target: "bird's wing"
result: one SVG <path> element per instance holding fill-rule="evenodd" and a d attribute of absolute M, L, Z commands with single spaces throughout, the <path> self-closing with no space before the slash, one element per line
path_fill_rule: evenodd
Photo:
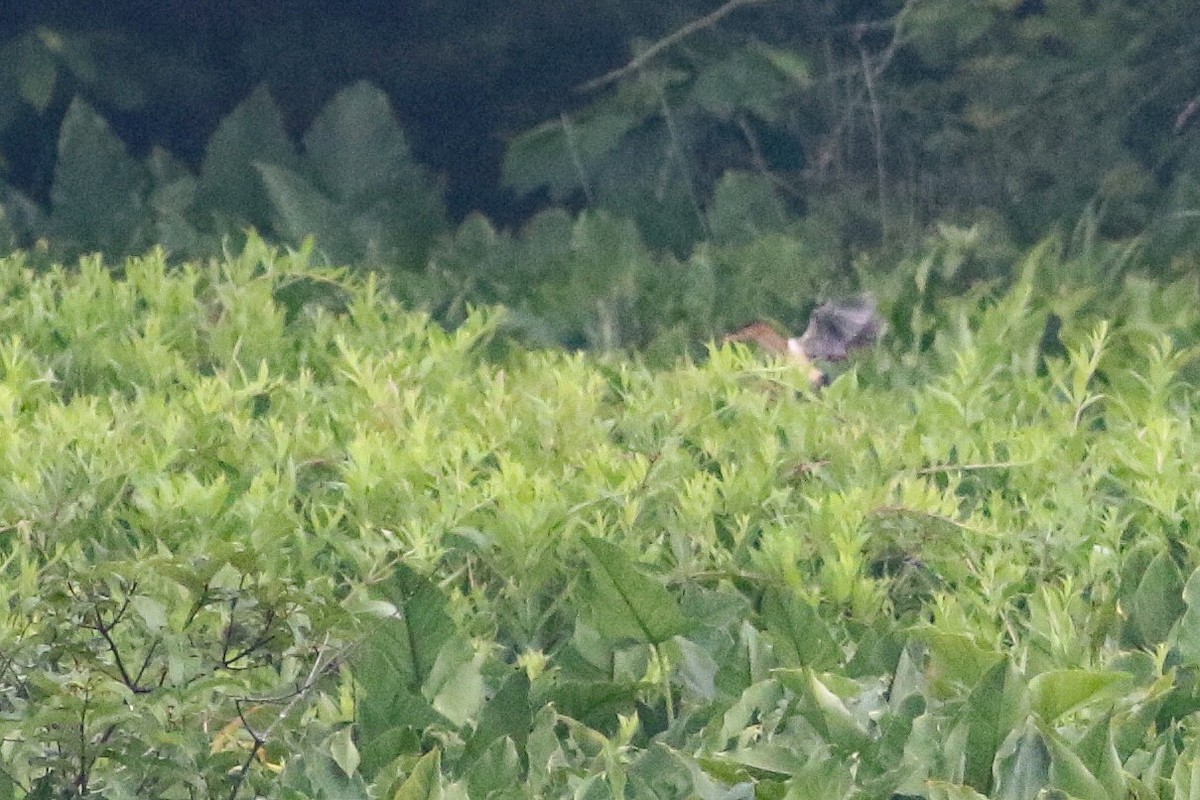
<path fill-rule="evenodd" d="M 844 360 L 852 351 L 870 346 L 876 342 L 881 332 L 882 322 L 878 314 L 874 298 L 868 294 L 851 300 L 827 302 L 814 310 L 804 333 L 799 340 L 801 349 L 810 358 L 816 360 L 837 361 Z"/>

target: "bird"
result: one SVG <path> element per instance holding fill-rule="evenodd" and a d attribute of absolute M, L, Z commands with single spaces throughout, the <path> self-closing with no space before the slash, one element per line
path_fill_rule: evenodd
<path fill-rule="evenodd" d="M 783 356 L 801 365 L 814 389 L 829 384 L 828 374 L 812 362 L 819 361 L 843 361 L 854 351 L 869 347 L 878 340 L 883 327 L 874 298 L 869 293 L 846 300 L 825 302 L 813 311 L 803 334 L 798 337 L 789 337 L 766 321 L 756 321 L 724 336 L 724 342 L 750 342 L 769 352 Z"/>

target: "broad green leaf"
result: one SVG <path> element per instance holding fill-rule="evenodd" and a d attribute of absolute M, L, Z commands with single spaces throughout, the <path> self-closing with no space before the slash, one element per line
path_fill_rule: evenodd
<path fill-rule="evenodd" d="M 972 686 L 1003 658 L 1000 654 L 980 647 L 969 637 L 959 634 L 946 633 L 933 629 L 921 629 L 916 635 L 927 644 L 930 652 L 930 666 L 931 680 L 943 685 L 947 683 Z"/>
<path fill-rule="evenodd" d="M 749 686 L 723 715 L 720 728 L 712 745 L 715 749 L 726 749 L 729 741 L 734 739 L 761 717 L 777 707 L 784 694 L 784 688 L 778 679 L 770 678 Z"/>
<path fill-rule="evenodd" d="M 808 60 L 795 50 L 785 49 L 774 47 L 760 43 L 756 43 L 756 50 L 767 59 L 777 70 L 785 75 L 797 86 L 803 88 L 809 87 L 812 82 L 812 75 Z"/>
<path fill-rule="evenodd" d="M 1113 734 L 1114 722 L 1112 715 L 1108 714 L 1096 721 L 1087 731 L 1084 736 L 1074 747 L 1074 752 L 1088 770 L 1113 798 L 1125 797 L 1127 793 L 1126 774 L 1116 748 Z"/>
<path fill-rule="evenodd" d="M 14 44 L 18 54 L 18 61 L 10 67 L 16 74 L 21 98 L 32 106 L 40 113 L 45 112 L 53 97 L 58 80 L 58 65 L 48 49 L 36 34 L 31 32 L 24 35 Z"/>
<path fill-rule="evenodd" d="M 58 143 L 58 153 L 51 193 L 52 210 L 50 223 L 55 232 L 82 248 L 120 254 L 143 248 L 147 243 L 143 238 L 147 228 L 145 197 L 147 178 L 144 170 L 128 155 L 123 144 L 114 136 L 106 122 L 82 100 L 76 99 L 71 104 L 63 120 Z"/>
<path fill-rule="evenodd" d="M 927 800 L 988 800 L 985 796 L 980 794 L 971 787 L 947 783 L 940 781 L 926 781 L 925 786 Z"/>
<path fill-rule="evenodd" d="M 965 783 L 984 793 L 990 793 L 994 774 L 993 767 L 1002 742 L 1012 735 L 1015 727 L 1027 712 L 1029 701 L 1025 686 L 1006 658 L 989 668 L 968 696 L 965 712 L 968 728 L 963 779 Z"/>
<path fill-rule="evenodd" d="M 528 766 L 528 784 L 531 791 L 537 796 L 551 779 L 551 772 L 556 767 L 567 763 L 560 740 L 556 733 L 557 715 L 552 705 L 544 705 L 533 718 L 526 745 L 526 759 Z"/>
<path fill-rule="evenodd" d="M 997 754 L 996 773 L 996 789 L 990 796 L 1000 800 L 1034 800 L 1049 782 L 1050 754 L 1040 733 L 1030 720 L 1022 728 L 1013 731 Z"/>
<path fill-rule="evenodd" d="M 426 726 L 443 719 L 422 693 L 444 648 L 456 635 L 453 623 L 445 611 L 447 600 L 434 585 L 407 567 L 400 566 L 389 581 L 379 587 L 382 597 L 401 611 L 398 618 L 373 620 L 369 634 L 353 661 L 354 672 L 364 691 L 364 699 L 359 705 L 360 736 L 368 743 L 385 731 L 401 725 Z M 443 660 L 442 669 L 450 666 L 448 657 Z M 443 676 L 452 686 L 454 680 Z"/>
<path fill-rule="evenodd" d="M 720 120 L 730 120 L 743 111 L 768 121 L 776 119 L 780 113 L 784 97 L 797 88 L 781 73 L 764 53 L 747 49 L 733 51 L 725 58 L 702 68 L 693 84 L 691 101 Z"/>
<path fill-rule="evenodd" d="M 1049 750 L 1051 761 L 1049 776 L 1050 785 L 1062 790 L 1072 797 L 1081 800 L 1115 800 L 1106 788 L 1091 772 L 1081 759 L 1057 733 L 1043 725 L 1039 725 L 1043 741 Z"/>
<path fill-rule="evenodd" d="M 1129 621 L 1140 635 L 1143 646 L 1151 646 L 1166 641 L 1173 626 L 1186 609 L 1183 596 L 1184 582 L 1178 568 L 1169 554 L 1162 552 L 1152 559 L 1141 578 L 1130 604 Z"/>
<path fill-rule="evenodd" d="M 254 167 L 260 174 L 273 207 L 276 228 L 294 242 L 299 242 L 309 235 L 315 236 L 319 246 L 325 247 L 336 253 L 344 250 L 346 246 L 343 236 L 346 220 L 342 218 L 334 203 L 301 176 L 287 169 L 269 163 L 255 162 Z"/>
<path fill-rule="evenodd" d="M 768 743 L 760 743 L 712 757 L 714 762 L 740 765 L 761 772 L 773 773 L 783 776 L 795 775 L 803 772 L 806 762 L 794 749 L 780 744 Z"/>
<path fill-rule="evenodd" d="M 775 673 L 783 684 L 808 700 L 800 712 L 829 743 L 848 753 L 859 752 L 871 743 L 871 735 L 849 710 L 841 698 L 819 679 L 811 668 L 798 669 L 779 669 Z"/>
<path fill-rule="evenodd" d="M 441 771 L 440 750 L 434 749 L 422 756 L 409 775 L 390 795 L 390 800 L 441 800 L 442 795 L 440 776 Z"/>
<path fill-rule="evenodd" d="M 666 642 L 666 647 L 678 648 L 678 674 L 683 683 L 694 695 L 706 701 L 712 701 L 716 694 L 715 678 L 720 666 L 707 649 L 683 636 L 677 636 Z"/>
<path fill-rule="evenodd" d="M 396 121 L 389 99 L 384 92 L 363 80 L 338 92 L 321 111 L 304 137 L 305 155 L 322 186 L 338 202 L 350 202 L 369 194 L 384 192 L 412 192 L 424 190 L 425 179 L 413 161 L 405 135 Z"/>
<path fill-rule="evenodd" d="M 770 637 L 781 667 L 804 666 L 820 670 L 834 667 L 841 659 L 842 655 L 828 628 L 817 612 L 816 608 L 801 599 L 786 596 L 779 590 L 771 588 L 764 593 L 760 613 L 761 623 Z"/>
<path fill-rule="evenodd" d="M 330 753 L 334 761 L 347 777 L 352 777 L 356 774 L 360 760 L 359 754 L 353 739 L 352 727 L 346 726 L 333 735 L 330 740 Z"/>
<path fill-rule="evenodd" d="M 523 750 L 527 747 L 527 738 L 533 723 L 529 697 L 530 683 L 524 670 L 516 669 L 507 676 L 494 695 L 485 704 L 480 712 L 477 726 L 464 751 L 464 759 L 471 762 L 498 738 L 508 735 L 513 741 L 515 746 Z"/>
<path fill-rule="evenodd" d="M 483 657 L 477 653 L 466 640 L 457 637 L 447 641 L 440 651 L 422 688 L 423 693 L 434 709 L 458 726 L 464 725 L 476 715 L 483 702 L 485 689 L 481 668 Z"/>
<path fill-rule="evenodd" d="M 297 156 L 285 130 L 282 117 L 265 87 L 260 85 L 222 121 L 208 143 L 201 171 L 196 204 L 207 213 L 227 216 L 243 224 L 251 224 L 266 230 L 271 219 L 271 204 L 259 173 L 254 168 L 254 164 L 267 164 L 294 171 L 297 167 Z"/>
<path fill-rule="evenodd" d="M 659 644 L 685 631 L 685 619 L 677 601 L 662 584 L 644 573 L 614 545 L 589 535 L 583 539 L 590 568 L 582 602 L 600 632 L 607 637 Z"/>
<path fill-rule="evenodd" d="M 1183 590 L 1183 598 L 1186 608 L 1180 621 L 1180 625 L 1177 634 L 1177 645 L 1181 656 L 1187 664 L 1200 664 L 1200 569 L 1196 569 L 1188 578 Z"/>
<path fill-rule="evenodd" d="M 624 135 L 638 123 L 639 116 L 626 110 L 595 112 L 579 118 L 564 117 L 541 125 L 514 138 L 506 151 L 502 169 L 504 183 L 522 195 L 548 185 L 552 197 L 563 198 L 580 189 L 589 187 L 595 179 L 598 163 L 611 155 Z"/>
<path fill-rule="evenodd" d="M 160 600 L 143 595 L 134 595 L 130 600 L 130 604 L 142 619 L 150 630 L 156 632 L 166 628 L 168 623 L 165 606 Z"/>
<path fill-rule="evenodd" d="M 1029 683 L 1029 692 L 1032 710 L 1046 723 L 1054 724 L 1062 714 L 1087 704 L 1104 699 L 1111 699 L 1112 695 L 1108 690 L 1117 684 L 1127 681 L 1129 677 L 1126 673 L 1083 670 L 1059 670 L 1036 675 Z"/>
<path fill-rule="evenodd" d="M 472 797 L 521 798 L 525 796 L 521 790 L 522 779 L 520 758 L 511 737 L 505 736 L 495 740 L 477 757 L 464 762 L 468 788 Z"/>
<path fill-rule="evenodd" d="M 1188 739 L 1179 754 L 1171 774 L 1171 783 L 1174 790 L 1174 800 L 1200 800 L 1200 738 L 1193 734 Z"/>

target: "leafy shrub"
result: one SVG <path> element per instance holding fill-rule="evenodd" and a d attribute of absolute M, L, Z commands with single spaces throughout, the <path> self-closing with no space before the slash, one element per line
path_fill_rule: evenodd
<path fill-rule="evenodd" d="M 252 237 L 243 253 L 168 270 L 160 251 L 108 270 L 97 258 L 34 276 L 24 255 L 0 261 L 0 434 L 6 466 L 0 481 L 0 740 L 0 796 L 9 797 L 642 797 L 985 796 L 1161 797 L 1188 788 L 1197 760 L 1197 603 L 1195 375 L 1198 290 L 1194 277 L 1165 287 L 1129 275 L 1104 295 L 1044 283 L 1063 255 L 1051 242 L 1027 256 L 1014 286 L 923 307 L 882 351 L 814 396 L 802 372 L 735 347 L 710 347 L 708 360 L 653 370 L 625 358 L 500 347 L 503 315 L 476 308 L 449 332 L 388 300 L 373 281 L 311 268 L 312 251 L 276 252 Z"/>

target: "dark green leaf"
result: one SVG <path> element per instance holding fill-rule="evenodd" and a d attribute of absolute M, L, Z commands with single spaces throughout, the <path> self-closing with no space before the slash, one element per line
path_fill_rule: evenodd
<path fill-rule="evenodd" d="M 322 109 L 304 138 L 305 154 L 323 189 L 337 202 L 350 203 L 369 195 L 383 193 L 427 191 L 427 180 L 414 163 L 404 134 L 397 122 L 386 94 L 368 83 L 361 81 L 341 91 Z"/>
<path fill-rule="evenodd" d="M 968 730 L 966 756 L 964 767 L 964 782 L 986 794 L 991 790 L 994 760 L 1001 745 L 1028 711 L 1028 697 L 1024 684 L 1006 658 L 989 668 L 969 695 L 966 709 Z"/>
<path fill-rule="evenodd" d="M 1163 552 L 1157 555 L 1151 560 L 1138 584 L 1129 608 L 1129 623 L 1140 636 L 1143 646 L 1152 646 L 1166 640 L 1173 626 L 1186 609 L 1183 596 L 1184 582 L 1178 568 L 1168 553 Z"/>
<path fill-rule="evenodd" d="M 464 760 L 471 762 L 497 739 L 504 736 L 510 737 L 517 747 L 524 751 L 533 722 L 529 694 L 530 685 L 527 673 L 518 669 L 510 673 L 492 698 L 487 701 L 480 713 L 477 726 L 464 751 Z"/>
<path fill-rule="evenodd" d="M 1041 734 L 1032 722 L 1027 722 L 1023 728 L 1013 732 L 997 756 L 996 779 L 996 791 L 992 796 L 997 800 L 1035 800 L 1048 783 L 1051 761 L 1049 752 Z"/>
<path fill-rule="evenodd" d="M 833 668 L 842 660 L 842 654 L 828 628 L 818 614 L 817 609 L 805 601 L 793 596 L 785 596 L 781 590 L 770 588 L 764 594 L 760 613 L 762 625 L 769 635 L 780 664 L 784 666 L 805 666 L 820 670 Z"/>
<path fill-rule="evenodd" d="M 590 567 L 582 602 L 601 634 L 613 639 L 626 639 L 659 644 L 685 631 L 685 619 L 677 601 L 661 583 L 643 572 L 614 545 L 594 537 L 586 537 L 582 540 L 587 550 Z"/>
<path fill-rule="evenodd" d="M 51 194 L 52 204 L 51 225 L 56 232 L 82 248 L 117 254 L 127 253 L 147 246 L 144 236 L 147 231 L 145 196 L 148 181 L 145 172 L 127 153 L 124 146 L 112 133 L 106 122 L 82 100 L 76 99 L 71 104 L 63 121 L 58 142 L 58 157 Z"/>
<path fill-rule="evenodd" d="M 336 254 L 346 252 L 346 244 L 343 237 L 346 222 L 341 217 L 335 204 L 301 176 L 287 169 L 267 163 L 255 162 L 254 167 L 261 175 L 274 210 L 275 227 L 292 241 L 298 243 L 311 234 L 316 237 L 318 246 Z"/>
<path fill-rule="evenodd" d="M 808 700 L 800 712 L 828 742 L 846 753 L 858 753 L 869 745 L 871 738 L 864 726 L 851 714 L 844 701 L 819 679 L 811 668 L 798 669 L 780 669 L 775 672 L 782 683 Z"/>
<path fill-rule="evenodd" d="M 1181 656 L 1186 663 L 1195 665 L 1200 664 L 1200 569 L 1196 569 L 1189 577 L 1183 590 L 1183 598 L 1186 608 L 1180 620 L 1180 624 L 1177 636 L 1177 645 Z"/>
<path fill-rule="evenodd" d="M 298 166 L 294 148 L 286 133 L 281 115 L 264 85 L 259 87 L 221 122 L 208 143 L 202 167 L 197 199 L 198 207 L 209 214 L 226 216 L 245 224 L 254 225 L 266 230 L 271 220 L 271 203 L 255 164 L 268 164 L 294 171 Z"/>

